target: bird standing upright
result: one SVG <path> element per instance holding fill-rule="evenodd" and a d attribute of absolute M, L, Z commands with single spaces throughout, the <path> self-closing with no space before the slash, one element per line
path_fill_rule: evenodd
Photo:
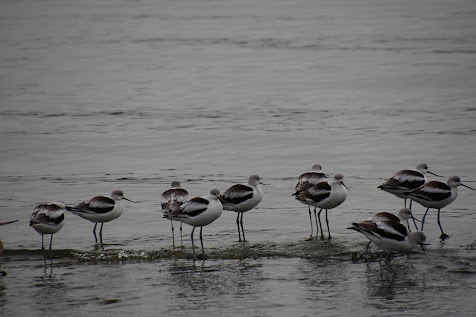
<path fill-rule="evenodd" d="M 318 215 L 319 225 L 321 228 L 321 238 L 324 238 L 323 230 L 320 219 L 320 214 L 324 208 L 326 212 L 326 220 L 328 232 L 328 238 L 331 239 L 331 236 L 329 228 L 328 209 L 332 209 L 338 206 L 344 202 L 347 196 L 347 188 L 343 182 L 343 174 L 337 173 L 332 181 L 321 182 L 313 186 L 306 191 L 299 193 L 296 197 L 296 199 L 304 203 L 320 208 Z"/>
<path fill-rule="evenodd" d="M 319 164 L 314 164 L 311 171 L 300 175 L 297 183 L 295 187 L 295 192 L 292 196 L 297 196 L 302 192 L 306 192 L 308 189 L 317 184 L 324 181 L 328 177 L 321 171 L 323 167 Z M 308 205 L 308 209 L 310 222 L 311 226 L 311 237 L 313 234 L 313 226 L 311 210 L 310 205 L 307 201 L 299 201 L 302 203 Z M 316 212 L 316 207 L 314 207 L 314 213 L 316 229 L 316 234 L 320 233 L 319 232 L 318 222 Z"/>
<path fill-rule="evenodd" d="M 165 219 L 181 221 L 192 226 L 191 238 L 193 253 L 193 259 L 195 262 L 197 258 L 196 256 L 194 242 L 194 231 L 196 227 L 200 227 L 200 239 L 202 251 L 202 255 L 204 258 L 204 251 L 202 234 L 203 226 L 209 225 L 221 216 L 223 209 L 222 205 L 218 198 L 220 193 L 219 189 L 211 189 L 208 196 L 199 197 L 195 197 L 182 204 L 179 211 L 164 215 Z"/>
<path fill-rule="evenodd" d="M 406 207 L 406 201 L 409 197 L 404 193 L 417 188 L 425 184 L 427 180 L 425 174 L 428 173 L 438 177 L 438 175 L 433 173 L 428 170 L 428 165 L 424 163 L 416 165 L 416 169 L 412 169 L 402 170 L 398 172 L 390 178 L 385 182 L 377 187 L 382 190 L 392 194 L 400 198 L 404 199 L 404 207 Z M 411 200 L 409 208 L 411 209 Z"/>
<path fill-rule="evenodd" d="M 124 208 L 122 202 L 123 198 L 125 200 L 132 201 L 124 197 L 124 194 L 122 190 L 114 190 L 110 197 L 104 196 L 96 196 L 73 207 L 66 206 L 66 209 L 76 215 L 95 223 L 93 233 L 97 244 L 96 228 L 98 223 L 102 223 L 99 234 L 101 245 L 103 242 L 102 235 L 102 231 L 104 223 L 115 219 L 122 215 Z"/>
<path fill-rule="evenodd" d="M 180 212 L 180 206 L 188 200 L 188 191 L 182 188 L 180 182 L 174 180 L 171 184 L 171 188 L 163 192 L 161 196 L 161 205 L 163 214 L 166 215 L 170 214 L 174 212 Z M 173 220 L 170 220 L 172 233 L 173 247 L 175 247 L 174 231 Z M 183 247 L 182 234 L 182 222 L 180 222 L 180 230 L 181 244 Z"/>
<path fill-rule="evenodd" d="M 41 234 L 42 240 L 42 245 L 43 257 L 46 271 L 46 258 L 44 246 L 44 234 L 50 234 L 50 242 L 49 247 L 51 268 L 52 266 L 52 246 L 53 234 L 58 232 L 63 227 L 65 222 L 65 218 L 64 214 L 65 204 L 59 201 L 49 203 L 37 205 L 33 210 L 30 219 L 30 224 L 37 232 Z"/>
<path fill-rule="evenodd" d="M 422 220 L 421 229 L 423 232 L 425 218 L 430 208 L 438 209 L 438 216 L 437 220 L 441 233 L 440 239 L 444 240 L 449 237 L 443 230 L 440 221 L 440 213 L 441 209 L 453 202 L 458 197 L 458 186 L 463 186 L 473 190 L 475 189 L 462 183 L 460 177 L 456 176 L 452 176 L 447 181 L 447 183 L 436 181 L 431 181 L 420 187 L 411 191 L 404 193 L 410 198 L 414 200 L 418 203 L 427 208 Z"/>
<path fill-rule="evenodd" d="M 260 179 L 258 175 L 251 175 L 248 180 L 248 184 L 236 184 L 227 189 L 219 198 L 223 205 L 223 209 L 234 211 L 238 213 L 236 221 L 238 229 L 239 238 L 239 242 L 246 242 L 246 240 L 243 225 L 243 214 L 248 211 L 254 208 L 262 201 L 264 193 L 260 185 Z M 243 236 L 243 240 L 241 237 L 241 232 Z"/>

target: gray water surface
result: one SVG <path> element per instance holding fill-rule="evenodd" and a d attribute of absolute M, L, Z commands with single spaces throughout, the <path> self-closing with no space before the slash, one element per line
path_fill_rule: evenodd
<path fill-rule="evenodd" d="M 441 177 L 429 177 L 441 181 L 457 174 L 467 186 L 476 187 L 476 143 L 476 4 L 470 0 L 445 1 L 441 0 L 237 1 L 75 1 L 0 1 L 0 185 L 0 221 L 21 220 L 1 228 L 0 235 L 5 246 L 0 268 L 8 274 L 0 279 L 0 314 L 7 316 L 314 316 L 470 316 L 476 311 L 475 192 L 460 186 L 458 199 L 442 210 L 442 225 L 451 238 L 441 242 L 435 211 L 430 211 L 426 221 L 427 253 L 396 254 L 391 262 L 398 275 L 380 274 L 378 259 L 381 252 L 373 246 L 368 264 L 360 257 L 367 242 L 366 237 L 345 228 L 379 211 L 398 212 L 404 201 L 376 188 L 396 172 L 424 162 Z M 206 258 L 193 263 L 189 227 L 184 225 L 183 248 L 172 248 L 170 225 L 160 213 L 160 195 L 176 179 L 194 196 L 202 196 L 215 187 L 223 191 L 234 183 L 245 182 L 252 173 L 261 176 L 265 195 L 260 205 L 243 216 L 248 243 L 238 243 L 234 212 L 226 212 L 203 230 Z M 68 212 L 63 229 L 53 236 L 54 266 L 44 266 L 39 235 L 27 224 L 34 205 L 59 199 L 71 205 L 98 195 L 106 195 L 118 188 L 137 203 L 126 202 L 123 216 L 104 225 L 104 246 L 94 244 L 93 224 Z M 291 196 L 298 176 L 319 162 L 327 174 L 341 172 L 350 190 L 346 202 L 329 212 L 332 241 L 310 238 L 309 211 Z M 425 209 L 414 203 L 414 215 L 421 219 Z M 176 242 L 180 240 L 176 224 Z"/>

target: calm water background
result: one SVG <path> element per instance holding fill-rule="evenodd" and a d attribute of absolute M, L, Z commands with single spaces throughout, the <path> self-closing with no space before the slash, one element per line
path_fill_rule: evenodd
<path fill-rule="evenodd" d="M 181 1 L 15 1 L 1 0 L 0 5 L 0 143 L 0 221 L 21 220 L 0 230 L 6 249 L 0 265 L 9 274 L 0 280 L 0 314 L 7 316 L 112 316 L 346 316 L 468 316 L 476 311 L 475 193 L 463 187 L 457 200 L 443 211 L 442 224 L 451 238 L 440 243 L 435 211 L 427 217 L 428 259 L 420 253 L 397 256 L 392 262 L 399 275 L 380 278 L 376 248 L 374 262 L 355 261 L 355 255 L 362 252 L 367 240 L 346 227 L 379 211 L 397 212 L 404 202 L 375 188 L 396 171 L 426 162 L 432 171 L 446 177 L 458 174 L 467 185 L 476 187 L 476 3 L 471 0 L 415 0 Z M 238 244 L 234 213 L 228 212 L 203 231 L 207 260 L 192 264 L 188 225 L 184 227 L 184 249 L 171 249 L 170 223 L 161 218 L 159 196 L 173 180 L 180 180 L 193 197 L 205 195 L 212 186 L 225 190 L 231 183 L 245 182 L 250 174 L 259 174 L 266 184 L 263 202 L 244 217 L 248 243 Z M 104 226 L 104 250 L 94 245 L 91 223 L 68 213 L 64 228 L 54 238 L 55 257 L 52 272 L 44 272 L 39 235 L 27 225 L 31 210 L 37 203 L 61 200 L 71 204 L 120 188 L 137 204 L 127 203 L 123 216 Z M 307 208 L 290 197 L 298 175 L 309 170 L 314 163 L 321 163 L 327 173 L 343 172 L 350 193 L 345 203 L 329 213 L 333 241 L 310 239 Z M 415 203 L 414 212 L 420 218 L 425 209 Z"/>

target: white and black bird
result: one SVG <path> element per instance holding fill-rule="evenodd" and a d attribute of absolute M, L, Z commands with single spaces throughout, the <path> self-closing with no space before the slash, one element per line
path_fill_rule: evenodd
<path fill-rule="evenodd" d="M 347 196 L 347 188 L 343 181 L 343 174 L 339 173 L 336 173 L 333 180 L 325 182 L 321 182 L 313 186 L 306 191 L 296 195 L 296 199 L 303 203 L 305 203 L 320 208 L 318 213 L 319 225 L 321 228 L 321 238 L 325 237 L 324 236 L 320 218 L 320 214 L 324 208 L 326 212 L 326 220 L 328 232 L 328 238 L 331 238 L 329 227 L 328 213 L 328 209 L 332 209 L 342 204 L 345 200 Z"/>
<path fill-rule="evenodd" d="M 408 208 L 403 208 L 398 211 L 396 215 L 388 212 L 380 212 L 367 219 L 366 218 L 366 222 L 376 222 L 393 221 L 398 222 L 403 224 L 405 221 L 408 229 L 408 232 L 412 232 L 411 231 L 408 219 L 413 218 L 413 216 L 412 211 Z M 366 247 L 365 254 L 365 258 L 367 258 L 368 250 L 372 241 L 369 241 L 369 242 Z"/>
<path fill-rule="evenodd" d="M 396 274 L 395 270 L 390 266 L 389 262 L 390 256 L 392 251 L 409 252 L 413 250 L 417 245 L 421 245 L 423 250 L 424 241 L 426 241 L 426 237 L 424 233 L 420 231 L 415 231 L 408 233 L 407 229 L 401 223 L 394 221 L 366 221 L 359 223 L 352 223 L 352 227 L 347 228 L 364 234 L 367 238 L 381 249 L 383 250 L 379 260 L 381 273 L 383 275 L 382 257 L 386 252 L 387 254 L 385 262 L 390 270 L 395 274 Z"/>
<path fill-rule="evenodd" d="M 238 213 L 236 221 L 238 229 L 239 238 L 239 242 L 246 242 L 246 240 L 243 225 L 243 214 L 248 211 L 254 208 L 262 201 L 264 194 L 263 190 L 260 185 L 260 177 L 257 175 L 251 175 L 248 180 L 248 183 L 244 184 L 236 184 L 227 189 L 219 198 L 223 205 L 223 209 L 237 212 Z M 240 238 L 242 234 L 244 238 Z"/>
<path fill-rule="evenodd" d="M 377 187 L 384 191 L 392 194 L 404 200 L 404 205 L 406 208 L 406 201 L 409 197 L 404 193 L 412 190 L 424 185 L 427 180 L 425 173 L 431 174 L 435 176 L 440 176 L 433 173 L 428 170 L 428 165 L 424 163 L 416 165 L 416 169 L 410 169 L 402 170 L 398 172 L 382 184 Z M 411 210 L 411 200 L 409 207 Z"/>
<path fill-rule="evenodd" d="M 460 177 L 456 176 L 453 176 L 448 179 L 446 183 L 438 181 L 431 181 L 416 189 L 405 193 L 410 199 L 414 200 L 421 205 L 427 208 L 422 220 L 421 229 L 423 232 L 425 218 L 430 208 L 438 209 L 438 216 L 437 220 L 441 233 L 440 239 L 444 240 L 450 236 L 445 234 L 442 228 L 440 220 L 440 213 L 441 209 L 450 204 L 458 197 L 458 186 L 463 186 L 473 190 L 475 189 L 462 183 Z"/>
<path fill-rule="evenodd" d="M 160 199 L 162 211 L 164 215 L 168 215 L 180 211 L 180 206 L 187 201 L 189 196 L 188 191 L 182 188 L 179 181 L 173 181 L 170 188 L 163 192 Z M 171 224 L 172 235 L 173 247 L 175 247 L 174 228 L 173 221 L 175 220 L 170 220 Z M 183 245 L 182 240 L 182 222 L 180 222 L 180 229 L 181 245 Z"/>
<path fill-rule="evenodd" d="M 217 189 L 211 189 L 208 196 L 199 197 L 195 197 L 182 204 L 179 211 L 164 215 L 164 217 L 170 220 L 181 221 L 193 227 L 191 234 L 192 247 L 193 251 L 193 257 L 194 261 L 197 259 L 195 251 L 194 238 L 194 231 L 196 227 L 200 227 L 200 239 L 202 251 L 202 255 L 204 258 L 204 251 L 202 234 L 203 226 L 209 225 L 221 216 L 223 210 L 223 206 L 218 198 L 221 192 Z"/>
<path fill-rule="evenodd" d="M 44 244 L 44 235 L 47 234 L 51 235 L 50 238 L 49 251 L 51 264 L 52 262 L 52 247 L 53 235 L 63 228 L 65 221 L 65 214 L 64 216 L 65 205 L 63 202 L 59 201 L 43 204 L 38 205 L 34 208 L 30 217 L 30 221 L 29 225 L 36 231 L 41 234 L 42 240 L 42 245 L 43 257 L 46 270 L 46 258 Z"/>
<path fill-rule="evenodd" d="M 101 223 L 101 227 L 99 233 L 100 243 L 103 244 L 102 233 L 104 223 L 115 219 L 122 215 L 124 208 L 122 200 L 132 201 L 124 197 L 124 194 L 122 190 L 114 190 L 109 197 L 105 196 L 96 196 L 87 201 L 82 202 L 75 206 L 74 207 L 66 206 L 66 209 L 76 215 L 95 223 L 93 231 L 96 244 L 97 242 L 96 228 L 98 223 Z"/>
<path fill-rule="evenodd" d="M 298 181 L 295 187 L 295 192 L 292 196 L 296 196 L 303 192 L 307 191 L 313 186 L 317 184 L 326 180 L 327 175 L 322 172 L 322 166 L 319 164 L 314 164 L 311 169 L 311 171 L 300 175 L 298 178 Z M 308 205 L 308 209 L 311 227 L 311 237 L 313 234 L 313 224 L 311 211 L 310 204 L 306 201 L 299 201 L 302 203 Z M 317 216 L 316 212 L 317 212 L 316 207 L 314 207 L 314 213 L 316 228 L 316 233 L 317 235 L 319 230 Z"/>

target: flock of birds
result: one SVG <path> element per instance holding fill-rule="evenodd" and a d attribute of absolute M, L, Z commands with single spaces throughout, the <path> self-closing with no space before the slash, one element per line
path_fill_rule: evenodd
<path fill-rule="evenodd" d="M 388 268 L 395 273 L 389 264 L 390 251 L 409 252 L 419 245 L 423 248 L 426 239 L 423 229 L 425 218 L 430 208 L 438 209 L 437 222 L 440 228 L 442 241 L 449 236 L 444 233 L 440 220 L 440 210 L 457 199 L 458 192 L 457 187 L 462 186 L 476 190 L 463 184 L 458 176 L 451 176 L 446 183 L 435 181 L 427 182 L 425 174 L 430 173 L 426 164 L 419 164 L 415 169 L 401 170 L 383 183 L 378 188 L 405 200 L 405 207 L 396 215 L 385 212 L 379 213 L 361 223 L 354 223 L 348 228 L 364 234 L 370 241 L 366 249 L 366 255 L 371 242 L 383 250 L 379 263 L 383 275 L 382 257 L 387 254 L 385 262 Z M 246 241 L 242 214 L 254 208 L 262 201 L 263 193 L 259 176 L 253 174 L 245 184 L 234 184 L 222 194 L 214 187 L 207 196 L 190 198 L 188 193 L 177 180 L 171 183 L 171 187 L 161 195 L 161 205 L 164 218 L 171 221 L 173 247 L 175 247 L 174 222 L 179 222 L 182 238 L 182 222 L 192 226 L 191 238 L 194 262 L 198 258 L 195 253 L 194 234 L 195 228 L 200 227 L 200 240 L 203 257 L 204 251 L 202 233 L 203 227 L 209 225 L 221 216 L 223 209 L 237 212 L 236 225 L 237 223 L 239 241 Z M 99 240 L 102 245 L 102 232 L 104 223 L 118 218 L 124 210 L 122 200 L 130 200 L 125 198 L 122 190 L 114 190 L 109 197 L 97 196 L 73 206 L 67 206 L 62 202 L 57 201 L 36 206 L 31 215 L 30 224 L 42 237 L 42 248 L 46 266 L 45 250 L 43 244 L 43 235 L 50 234 L 50 259 L 53 235 L 63 227 L 65 221 L 64 209 L 76 215 L 95 223 L 93 233 L 97 244 L 96 226 L 100 222 Z M 328 210 L 335 208 L 345 202 L 348 188 L 344 185 L 342 173 L 336 173 L 332 180 L 327 180 L 328 176 L 322 172 L 322 166 L 316 163 L 310 172 L 300 175 L 293 196 L 300 202 L 307 205 L 311 224 L 311 237 L 313 233 L 313 223 L 311 207 L 314 207 L 314 215 L 317 235 L 321 227 L 321 238 L 325 238 L 320 216 L 325 209 L 328 238 L 331 239 L 328 216 Z M 416 201 L 427 209 L 421 221 L 420 230 L 411 212 L 411 201 Z M 413 219 L 413 223 L 417 230 L 411 232 L 409 219 Z M 406 208 L 408 198 L 410 208 Z"/>
<path fill-rule="evenodd" d="M 445 183 L 438 181 L 427 181 L 425 174 L 437 175 L 429 171 L 426 163 L 417 164 L 416 169 L 408 169 L 399 171 L 377 188 L 404 199 L 404 208 L 399 211 L 397 215 L 382 211 L 360 223 L 354 223 L 348 228 L 364 234 L 370 241 L 367 245 L 365 255 L 367 256 L 369 246 L 372 242 L 383 250 L 379 260 L 381 272 L 383 274 L 382 258 L 385 253 L 387 254 L 385 262 L 388 268 L 395 273 L 389 262 L 389 258 L 392 251 L 409 252 L 419 245 L 423 248 L 426 238 L 423 229 L 426 216 L 430 208 L 438 210 L 437 222 L 441 231 L 440 239 L 444 240 L 449 237 L 443 230 L 440 219 L 441 209 L 453 202 L 457 198 L 458 192 L 457 187 L 462 186 L 475 190 L 461 182 L 460 177 L 452 176 Z M 314 205 L 314 213 L 316 224 L 316 230 L 321 227 L 321 239 L 324 236 L 320 218 L 321 211 L 325 209 L 328 234 L 328 238 L 331 239 L 327 211 L 340 205 L 346 200 L 347 188 L 343 182 L 343 176 L 339 173 L 335 174 L 333 181 L 326 181 L 327 176 L 322 171 L 321 165 L 315 164 L 310 172 L 300 175 L 294 195 L 298 201 L 309 206 L 308 208 L 311 225 L 311 236 L 313 232 L 312 216 L 310 207 Z M 413 200 L 427 208 L 421 221 L 420 231 L 410 207 Z M 411 232 L 409 221 L 410 217 L 418 231 Z M 411 200 L 407 209 L 407 199 Z M 403 225 L 406 220 L 407 226 Z M 320 208 L 319 213 L 316 208 Z"/>

